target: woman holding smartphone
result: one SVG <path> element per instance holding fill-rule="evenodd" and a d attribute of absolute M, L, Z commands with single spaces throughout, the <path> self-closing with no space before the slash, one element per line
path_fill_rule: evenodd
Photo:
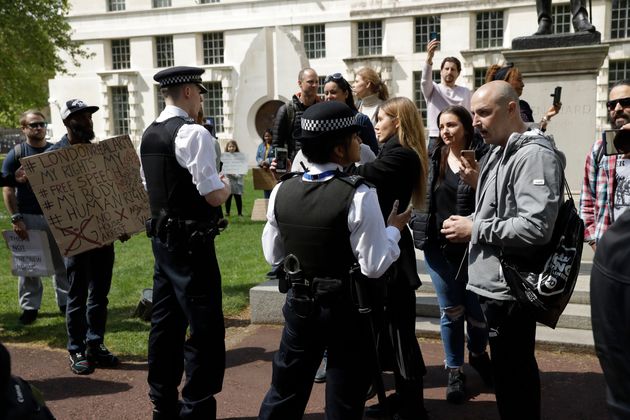
<path fill-rule="evenodd" d="M 386 324 L 381 332 L 382 338 L 381 343 L 387 343 L 382 355 L 383 368 L 394 371 L 396 393 L 388 397 L 390 414 L 396 413 L 402 419 L 426 419 L 423 397 L 423 377 L 426 371 L 421 351 L 415 335 L 416 301 L 415 291 L 421 284 L 418 276 L 412 236 L 409 230 L 403 230 L 399 244 L 401 253 L 399 258 L 391 267 L 385 283 L 387 287 L 384 318 Z M 375 129 L 382 150 L 375 161 L 356 167 L 351 167 L 350 172 L 360 175 L 376 187 L 382 214 L 386 220 L 394 200 L 399 200 L 399 209 L 404 210 L 411 204 L 417 208 L 424 206 L 426 191 L 427 156 L 423 123 L 413 102 L 407 98 L 396 97 L 383 102 L 379 107 Z M 377 408 L 371 407 L 367 411 L 376 414 Z"/>
<path fill-rule="evenodd" d="M 490 361 L 486 350 L 488 335 L 482 311 L 475 294 L 466 290 L 467 276 L 467 244 L 451 243 L 440 232 L 443 221 L 454 215 L 469 215 L 475 210 L 475 184 L 469 185 L 465 179 L 464 172 L 465 167 L 477 167 L 476 162 L 482 158 L 489 148 L 479 136 L 475 136 L 470 112 L 462 106 L 448 106 L 438 116 L 439 137 L 430 157 L 429 176 L 426 211 L 416 212 L 411 223 L 416 247 L 424 251 L 425 264 L 437 294 L 441 315 L 441 336 L 445 353 L 445 365 L 448 372 L 446 398 L 450 403 L 461 403 L 466 399 L 464 369 L 464 343 L 468 345 L 470 365 L 477 370 L 486 384 L 491 385 L 492 381 Z M 467 324 L 466 335 L 464 329 L 464 320 Z"/>

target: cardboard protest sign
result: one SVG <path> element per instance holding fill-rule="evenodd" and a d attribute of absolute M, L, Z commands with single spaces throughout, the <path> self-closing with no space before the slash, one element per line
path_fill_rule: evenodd
<path fill-rule="evenodd" d="M 139 172 L 140 162 L 132 143 L 127 135 L 104 140 L 98 143 L 74 145 L 69 147 L 20 159 L 29 181 L 51 229 L 62 255 L 70 256 L 114 242 L 121 234 L 132 234 L 144 230 L 144 223 L 149 217 L 148 197 L 142 185 Z"/>
<path fill-rule="evenodd" d="M 277 183 L 277 181 L 273 173 L 267 168 L 252 168 L 254 190 L 272 190 Z"/>
<path fill-rule="evenodd" d="M 7 230 L 2 232 L 5 241 L 12 254 L 11 264 L 12 268 L 12 274 L 16 276 L 34 277 L 51 276 L 54 272 L 54 266 L 50 252 L 48 238 L 46 232 L 37 230 L 28 230 L 28 239 L 22 240 L 13 230 Z"/>
<path fill-rule="evenodd" d="M 225 152 L 221 154 L 221 160 L 223 164 L 222 171 L 225 174 L 233 174 L 237 175 L 242 174 L 246 174 L 248 170 L 247 158 L 244 154 L 239 152 L 233 153 Z"/>

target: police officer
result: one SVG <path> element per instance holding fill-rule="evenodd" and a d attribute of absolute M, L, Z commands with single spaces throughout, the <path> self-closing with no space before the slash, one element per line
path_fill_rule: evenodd
<path fill-rule="evenodd" d="M 142 167 L 149 197 L 152 218 L 147 222 L 147 232 L 151 239 L 155 259 L 153 293 L 153 305 L 148 354 L 150 397 L 154 405 L 153 419 L 216 419 L 216 403 L 214 395 L 221 391 L 225 365 L 224 322 L 222 310 L 221 279 L 214 246 L 214 237 L 217 233 L 218 208 L 230 194 L 229 183 L 219 175 L 216 167 L 215 140 L 203 126 L 193 123 L 202 103 L 202 94 L 207 92 L 201 82 L 202 69 L 191 67 L 173 67 L 158 72 L 153 79 L 159 83 L 166 105 L 162 113 L 144 132 L 140 149 Z M 187 376 L 181 392 L 182 401 L 178 401 L 178 389 L 184 369 Z"/>
<path fill-rule="evenodd" d="M 326 392 L 326 419 L 362 419 L 364 402 L 370 379 L 369 339 L 362 332 L 360 315 L 353 300 L 352 281 L 349 274 L 351 268 L 358 265 L 362 274 L 370 278 L 379 278 L 398 257 L 400 233 L 410 218 L 410 210 L 397 215 L 397 202 L 391 212 L 386 229 L 379 207 L 376 190 L 365 184 L 361 177 L 342 174 L 342 168 L 360 159 L 360 146 L 353 111 L 343 103 L 332 101 L 313 105 L 304 112 L 301 121 L 301 140 L 303 153 L 311 164 L 309 171 L 303 174 L 289 174 L 272 190 L 262 241 L 265 258 L 272 266 L 284 263 L 287 274 L 281 285 L 289 288 L 284 309 L 285 325 L 278 352 L 274 355 L 272 384 L 260 408 L 259 419 L 302 419 L 312 387 L 313 380 L 325 348 L 329 349 Z"/>

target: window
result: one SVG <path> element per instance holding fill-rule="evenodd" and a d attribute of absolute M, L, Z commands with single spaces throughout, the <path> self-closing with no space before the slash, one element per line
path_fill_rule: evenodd
<path fill-rule="evenodd" d="M 214 121 L 215 131 L 219 133 L 224 131 L 223 126 L 223 103 L 221 82 L 203 82 L 203 84 L 209 92 L 203 95 L 203 103 L 204 117 L 211 117 Z"/>
<path fill-rule="evenodd" d="M 326 56 L 325 45 L 325 24 L 318 24 L 316 25 L 307 25 L 303 26 L 303 44 L 308 58 L 323 58 Z"/>
<path fill-rule="evenodd" d="M 156 97 L 157 111 L 157 115 L 158 115 L 164 110 L 165 106 L 165 101 L 163 95 L 161 94 L 160 87 L 156 85 Z"/>
<path fill-rule="evenodd" d="M 423 16 L 415 18 L 415 52 L 425 52 L 429 39 L 431 33 L 435 32 L 440 36 L 440 16 Z"/>
<path fill-rule="evenodd" d="M 366 21 L 358 22 L 358 31 L 357 35 L 358 45 L 358 55 L 361 56 L 378 55 L 382 54 L 382 21 L 378 20 Z"/>
<path fill-rule="evenodd" d="M 113 123 L 113 135 L 119 135 L 128 134 L 129 132 L 130 115 L 129 106 L 129 98 L 127 86 L 117 86 L 111 88 L 111 100 Z"/>
<path fill-rule="evenodd" d="M 569 4 L 564 4 L 560 5 L 552 5 L 553 32 L 557 34 L 564 33 L 570 33 L 572 25 L 572 13 Z"/>
<path fill-rule="evenodd" d="M 612 2 L 611 36 L 612 39 L 627 38 L 629 34 L 628 29 L 630 25 L 630 0 L 618 0 Z"/>
<path fill-rule="evenodd" d="M 485 78 L 487 70 L 486 68 L 474 68 L 474 90 L 478 89 L 478 88 L 484 84 L 485 84 Z"/>
<path fill-rule="evenodd" d="M 322 98 L 324 98 L 324 86 L 325 86 L 324 82 L 326 78 L 326 76 L 318 76 L 318 87 L 317 94 Z"/>
<path fill-rule="evenodd" d="M 199 4 L 206 4 L 215 3 L 219 3 L 220 0 L 199 0 Z"/>
<path fill-rule="evenodd" d="M 492 11 L 488 12 L 481 12 L 476 14 L 476 48 L 483 48 L 500 47 L 503 43 L 503 11 Z"/>
<path fill-rule="evenodd" d="M 609 73 L 608 77 L 609 83 L 609 90 L 613 85 L 622 80 L 629 79 L 630 77 L 630 60 L 611 60 L 609 63 Z"/>
<path fill-rule="evenodd" d="M 173 42 L 173 36 L 159 36 L 155 38 L 156 58 L 156 63 L 157 67 L 170 67 L 174 65 Z"/>
<path fill-rule="evenodd" d="M 152 0 L 152 7 L 154 8 L 169 7 L 173 4 L 171 4 L 171 0 Z"/>
<path fill-rule="evenodd" d="M 210 33 L 203 33 L 203 59 L 205 65 L 214 64 L 220 64 L 224 62 L 224 45 L 223 32 L 214 32 Z"/>
<path fill-rule="evenodd" d="M 130 46 L 129 39 L 120 39 L 116 40 L 111 40 L 112 67 L 114 70 L 125 69 L 130 68 Z"/>
<path fill-rule="evenodd" d="M 125 9 L 125 0 L 108 0 L 107 3 L 107 10 L 110 11 L 124 11 Z"/>

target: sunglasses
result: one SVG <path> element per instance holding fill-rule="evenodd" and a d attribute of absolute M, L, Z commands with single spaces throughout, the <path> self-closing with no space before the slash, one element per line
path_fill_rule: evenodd
<path fill-rule="evenodd" d="M 348 84 L 346 80 L 344 79 L 342 74 L 340 73 L 335 73 L 331 75 L 329 75 L 325 78 L 324 83 L 325 84 L 331 81 L 333 81 L 337 83 L 341 81 L 345 85 L 347 85 Z"/>
<path fill-rule="evenodd" d="M 614 111 L 616 108 L 618 103 L 623 108 L 625 108 L 630 107 L 630 97 L 625 97 L 627 98 L 623 98 L 607 101 L 606 105 L 609 111 Z"/>
<path fill-rule="evenodd" d="M 36 123 L 31 123 L 27 124 L 28 127 L 32 129 L 41 128 L 45 128 L 47 127 L 47 123 L 45 122 L 34 122 Z"/>

